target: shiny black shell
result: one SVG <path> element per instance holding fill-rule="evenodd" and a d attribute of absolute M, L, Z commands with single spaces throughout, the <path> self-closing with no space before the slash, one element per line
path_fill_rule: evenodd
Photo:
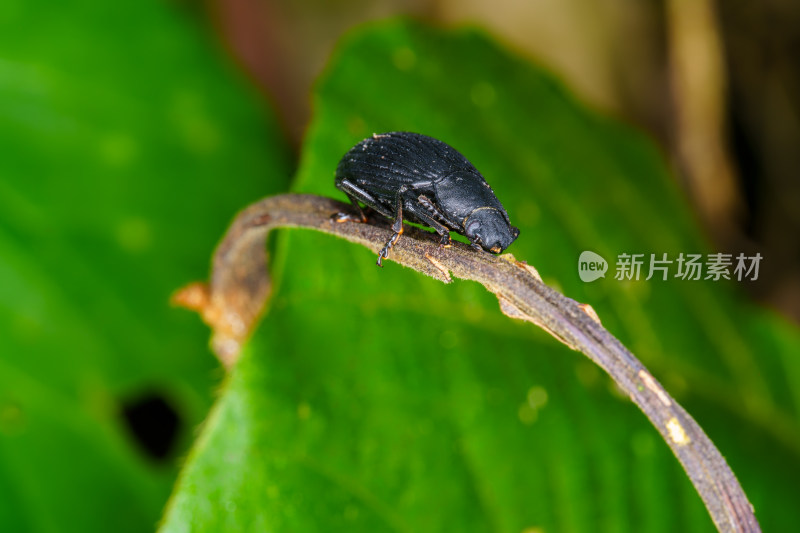
<path fill-rule="evenodd" d="M 337 167 L 335 184 L 341 191 L 352 192 L 353 185 L 365 194 L 357 195 L 358 200 L 388 216 L 394 214 L 398 191 L 404 186 L 413 191 L 416 198 L 422 197 L 433 205 L 434 209 L 427 209 L 426 213 L 433 215 L 435 219 L 454 231 L 464 234 L 464 223 L 467 217 L 478 208 L 487 207 L 497 209 L 509 223 L 508 214 L 480 172 L 459 152 L 445 143 L 429 136 L 408 132 L 391 132 L 383 134 L 377 134 L 360 142 L 347 152 Z M 407 205 L 403 218 L 429 225 L 414 214 L 420 209 L 420 205 Z"/>

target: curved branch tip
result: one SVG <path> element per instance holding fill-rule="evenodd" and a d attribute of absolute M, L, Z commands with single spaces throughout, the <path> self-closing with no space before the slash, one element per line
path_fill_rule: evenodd
<path fill-rule="evenodd" d="M 460 242 L 453 242 L 451 248 L 440 247 L 438 238 L 417 228 L 405 226 L 402 238 L 395 244 L 389 259 L 446 283 L 454 277 L 479 282 L 497 296 L 501 311 L 509 317 L 534 323 L 571 348 L 582 352 L 610 375 L 646 415 L 679 460 L 704 502 L 718 530 L 722 532 L 759 532 L 760 528 L 742 488 L 721 454 L 690 415 L 676 402 L 630 351 L 602 327 L 599 317 L 590 305 L 576 302 L 544 284 L 535 268 L 507 253 L 500 256 L 479 252 Z M 192 283 L 173 296 L 173 303 L 198 311 L 213 330 L 212 347 L 226 368 L 235 363 L 240 349 L 260 317 L 270 290 L 265 242 L 269 232 L 275 228 L 302 227 L 334 235 L 362 245 L 377 253 L 393 233 L 385 220 L 372 220 L 366 223 L 332 221 L 331 216 L 348 210 L 349 206 L 331 199 L 310 195 L 287 194 L 266 198 L 248 207 L 237 216 L 214 254 L 210 283 Z"/>

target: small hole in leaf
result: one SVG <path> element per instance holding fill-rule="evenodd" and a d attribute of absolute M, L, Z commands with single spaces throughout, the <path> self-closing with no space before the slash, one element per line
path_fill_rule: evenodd
<path fill-rule="evenodd" d="M 178 413 L 162 393 L 150 392 L 130 398 L 122 403 L 122 416 L 133 438 L 142 450 L 151 458 L 158 461 L 163 461 L 170 456 L 175 446 L 181 423 Z"/>

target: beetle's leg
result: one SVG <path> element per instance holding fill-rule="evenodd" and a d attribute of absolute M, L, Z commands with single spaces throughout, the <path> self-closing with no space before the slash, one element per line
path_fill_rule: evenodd
<path fill-rule="evenodd" d="M 440 242 L 440 246 L 448 247 L 451 246 L 450 229 L 434 218 L 435 215 L 444 218 L 429 199 L 425 195 L 421 195 L 414 199 L 425 209 L 413 209 L 414 214 L 422 221 L 436 230 L 441 237 Z"/>
<path fill-rule="evenodd" d="M 388 257 L 388 251 L 392 248 L 399 238 L 403 231 L 402 224 L 399 231 L 393 234 L 390 239 L 379 252 L 377 261 L 377 265 L 382 267 L 382 259 Z"/>
<path fill-rule="evenodd" d="M 391 227 L 394 233 L 390 239 L 379 252 L 378 258 L 377 262 L 378 266 L 382 266 L 382 259 L 388 257 L 389 250 L 393 247 L 403 232 L 403 199 L 408 188 L 403 184 L 398 191 L 396 197 L 396 204 L 395 208 L 394 221 Z"/>
<path fill-rule="evenodd" d="M 389 212 L 370 194 L 347 179 L 343 179 L 338 186 L 346 195 L 351 202 L 356 208 L 359 218 L 349 213 L 336 213 L 331 217 L 338 222 L 353 221 L 360 222 L 366 222 L 367 218 L 359 204 L 359 201 L 381 213 L 385 216 L 392 218 L 393 214 Z"/>
<path fill-rule="evenodd" d="M 350 221 L 363 223 L 367 222 L 367 218 L 364 212 L 359 204 L 357 199 L 352 195 L 348 193 L 345 193 L 352 204 L 356 209 L 358 215 L 354 215 L 350 213 L 339 212 L 334 215 L 335 221 L 340 222 Z"/>

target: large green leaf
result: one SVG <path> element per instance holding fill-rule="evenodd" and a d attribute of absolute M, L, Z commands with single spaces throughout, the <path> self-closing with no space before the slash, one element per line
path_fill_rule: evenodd
<path fill-rule="evenodd" d="M 207 275 L 209 251 L 238 207 L 256 197 L 285 188 L 289 171 L 286 152 L 272 117 L 190 17 L 157 0 L 115 3 L 5 0 L 0 8 L 0 365 L 0 531 L 146 531 L 157 522 L 177 472 L 174 462 L 153 461 L 135 442 L 120 413 L 125 403 L 154 393 L 174 408 L 183 423 L 177 452 L 188 447 L 193 430 L 208 410 L 218 371 L 207 346 L 204 327 L 185 312 L 170 308 L 169 296 L 182 282 Z"/>
<path fill-rule="evenodd" d="M 224 393 L 189 458 L 165 518 L 163 532 L 243 530 L 300 531 L 580 531 L 635 532 L 712 531 L 713 525 L 682 469 L 642 414 L 592 365 L 529 324 L 513 322 L 499 313 L 496 300 L 481 287 L 464 281 L 445 285 L 391 263 L 377 269 L 372 252 L 312 231 L 283 231 L 272 268 L 276 281 L 269 311 L 226 383 Z M 766 529 L 780 530 L 798 522 L 800 511 L 792 502 L 800 469 L 798 422 L 800 375 L 800 340 L 794 330 L 747 304 L 734 283 L 657 280 L 622 283 L 612 276 L 586 285 L 577 278 L 577 257 L 582 250 L 591 249 L 612 261 L 620 253 L 703 252 L 707 249 L 656 148 L 639 133 L 582 107 L 550 76 L 474 31 L 444 31 L 393 21 L 358 33 L 341 46 L 315 92 L 315 117 L 307 137 L 295 190 L 343 196 L 333 189 L 333 172 L 340 157 L 353 143 L 376 131 L 411 130 L 439 137 L 459 149 L 483 172 L 523 233 L 510 251 L 535 265 L 545 278 L 570 296 L 593 305 L 609 329 L 629 345 L 704 426 L 738 474 Z"/>

